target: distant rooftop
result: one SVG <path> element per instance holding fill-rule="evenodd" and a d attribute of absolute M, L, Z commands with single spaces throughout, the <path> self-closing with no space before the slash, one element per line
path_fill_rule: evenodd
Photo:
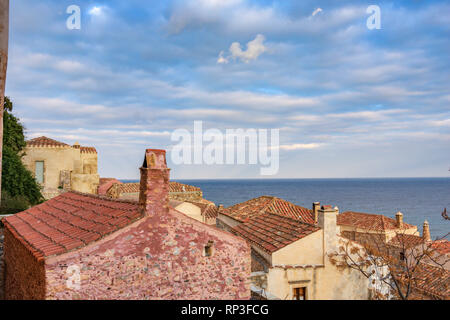
<path fill-rule="evenodd" d="M 314 219 L 312 210 L 296 205 L 288 201 L 272 196 L 261 196 L 229 207 L 222 210 L 221 213 L 241 222 L 245 222 L 248 221 L 254 217 L 264 213 L 270 213 L 288 217 L 308 223 L 314 224 Z"/>
<path fill-rule="evenodd" d="M 26 141 L 27 147 L 63 147 L 67 148 L 72 146 L 67 144 L 44 136 L 42 136 Z M 96 149 L 93 147 L 87 147 L 76 144 L 73 147 L 79 148 L 81 153 L 97 153 Z"/>
<path fill-rule="evenodd" d="M 271 253 L 276 251 L 310 234 L 320 230 L 320 228 L 314 225 L 305 223 L 296 219 L 267 212 L 252 217 L 242 224 L 238 225 L 231 229 L 231 232 L 245 239 L 252 244 L 256 245 L 265 251 Z"/>
<path fill-rule="evenodd" d="M 342 213 L 337 216 L 337 224 L 339 225 L 350 226 L 368 230 L 382 231 L 393 230 L 398 229 L 396 220 L 385 216 L 380 214 L 374 214 L 349 211 Z M 403 229 L 417 228 L 414 226 L 403 222 Z"/>

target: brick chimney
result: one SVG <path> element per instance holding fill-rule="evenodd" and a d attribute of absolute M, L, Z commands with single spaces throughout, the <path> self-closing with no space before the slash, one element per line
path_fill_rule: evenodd
<path fill-rule="evenodd" d="M 403 228 L 403 215 L 400 211 L 396 213 L 396 220 L 397 228 Z"/>
<path fill-rule="evenodd" d="M 335 252 L 337 249 L 338 230 L 337 225 L 337 215 L 339 214 L 339 210 L 336 206 L 333 209 L 331 205 L 323 205 L 318 211 L 318 225 L 323 231 L 323 236 L 324 254 Z"/>
<path fill-rule="evenodd" d="M 425 220 L 423 224 L 423 231 L 422 236 L 424 241 L 427 242 L 431 241 L 431 237 L 430 233 L 429 224 L 427 220 Z"/>
<path fill-rule="evenodd" d="M 318 221 L 318 212 L 320 208 L 320 202 L 313 202 L 312 207 L 313 215 L 315 223 L 319 222 Z"/>
<path fill-rule="evenodd" d="M 170 169 L 167 168 L 166 158 L 166 154 L 165 150 L 153 149 L 147 149 L 142 167 L 140 169 L 141 178 L 140 183 L 139 204 L 140 210 L 144 211 L 146 216 L 152 216 L 163 215 L 167 213 L 169 208 L 168 204 L 169 196 L 169 185 Z"/>

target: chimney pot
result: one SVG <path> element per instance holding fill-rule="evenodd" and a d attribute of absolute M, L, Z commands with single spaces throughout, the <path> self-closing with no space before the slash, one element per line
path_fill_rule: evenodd
<path fill-rule="evenodd" d="M 424 241 L 428 242 L 431 241 L 431 237 L 430 233 L 429 224 L 427 220 L 425 220 L 423 224 L 423 231 L 422 236 Z"/>
<path fill-rule="evenodd" d="M 320 208 L 320 202 L 313 202 L 312 207 L 315 224 L 316 223 L 318 222 L 318 212 Z"/>
<path fill-rule="evenodd" d="M 141 176 L 140 183 L 139 206 L 146 216 L 153 216 L 162 215 L 168 212 L 169 208 L 168 204 L 169 198 L 169 187 L 170 169 L 167 168 L 166 158 L 166 154 L 165 150 L 155 149 L 147 149 L 145 155 L 142 167 L 140 169 Z"/>
<path fill-rule="evenodd" d="M 403 228 L 403 215 L 400 211 L 396 213 L 396 218 L 397 228 Z"/>

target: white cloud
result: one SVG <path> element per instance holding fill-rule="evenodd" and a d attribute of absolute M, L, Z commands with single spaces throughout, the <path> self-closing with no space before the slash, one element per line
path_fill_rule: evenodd
<path fill-rule="evenodd" d="M 312 16 L 314 16 L 320 12 L 324 11 L 321 9 L 323 8 L 318 7 L 320 8 L 315 9 L 312 14 Z"/>
<path fill-rule="evenodd" d="M 217 60 L 217 63 L 221 64 L 225 64 L 228 63 L 228 59 L 224 57 L 224 51 L 221 51 Z"/>
<path fill-rule="evenodd" d="M 318 148 L 322 146 L 322 144 L 316 143 L 308 143 L 306 144 L 296 144 L 280 145 L 280 149 L 289 151 L 296 150 L 314 149 Z"/>
<path fill-rule="evenodd" d="M 101 15 L 103 11 L 103 7 L 99 6 L 95 6 L 93 7 L 87 12 L 91 15 L 97 15 L 95 16 Z"/>
<path fill-rule="evenodd" d="M 238 59 L 246 63 L 251 62 L 249 61 L 255 60 L 263 53 L 267 51 L 267 47 L 264 45 L 265 37 L 259 33 L 255 38 L 247 43 L 247 50 L 242 50 L 241 44 L 238 42 L 233 42 L 229 49 L 230 54 L 228 57 L 224 57 L 224 53 L 225 52 L 221 51 L 218 58 L 217 63 L 228 63 L 230 58 L 234 60 Z"/>

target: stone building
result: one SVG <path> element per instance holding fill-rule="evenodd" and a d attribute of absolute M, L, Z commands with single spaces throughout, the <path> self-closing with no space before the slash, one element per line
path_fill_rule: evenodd
<path fill-rule="evenodd" d="M 390 218 L 380 214 L 373 214 L 348 211 L 339 215 L 337 221 L 342 236 L 343 236 L 351 240 L 362 242 L 367 238 L 371 239 L 375 237 L 385 243 L 389 242 L 393 238 L 398 234 L 413 235 L 419 235 L 419 233 L 416 226 L 408 224 L 403 221 L 403 215 L 400 211 L 396 214 L 395 219 Z"/>
<path fill-rule="evenodd" d="M 6 299 L 250 299 L 250 248 L 244 240 L 216 228 L 199 222 L 169 207 L 169 170 L 166 165 L 165 150 L 147 149 L 141 170 L 139 201 L 112 199 L 100 196 L 69 191 L 20 213 L 3 219 L 5 236 L 4 248 L 6 268 Z"/>
<path fill-rule="evenodd" d="M 109 179 L 103 181 L 99 188 L 102 190 L 106 189 L 105 193 L 106 196 L 116 199 L 131 199 L 137 200 L 139 195 L 139 183 L 123 183 L 114 179 L 109 178 Z M 203 195 L 201 189 L 197 187 L 173 181 L 171 181 L 169 185 L 169 198 L 172 200 L 184 201 L 201 202 L 203 201 Z M 107 189 L 105 188 L 109 185 Z"/>
<path fill-rule="evenodd" d="M 201 222 L 211 225 L 216 225 L 216 218 L 218 214 L 218 209 L 213 202 L 203 199 L 203 195 L 201 189 L 197 187 L 173 181 L 169 182 L 169 199 L 173 208 Z M 139 197 L 139 183 L 124 183 L 112 178 L 101 178 L 101 183 L 98 189 L 100 194 L 103 194 L 114 199 L 118 199 L 137 200 Z"/>
<path fill-rule="evenodd" d="M 47 199 L 54 197 L 68 190 L 72 190 L 87 193 L 96 194 L 99 183 L 99 176 L 97 172 L 97 162 L 98 158 L 96 149 L 92 147 L 85 147 L 81 146 L 77 143 L 73 146 L 42 136 L 28 141 L 25 150 L 25 155 L 23 159 L 24 164 L 32 173 L 38 182 L 43 188 L 43 196 Z"/>
<path fill-rule="evenodd" d="M 286 214 L 291 210 L 283 211 L 281 207 L 276 210 L 260 212 L 261 206 L 246 207 L 247 211 L 254 213 L 245 219 L 244 214 L 239 217 L 245 221 L 231 228 L 231 232 L 247 240 L 252 247 L 252 290 L 254 294 L 266 299 L 299 300 L 342 299 L 369 299 L 369 280 L 358 271 L 350 268 L 339 267 L 331 262 L 329 255 L 338 251 L 339 241 L 350 241 L 339 236 L 336 222 L 338 211 L 330 206 L 323 206 L 318 210 L 317 225 L 313 221 L 309 211 L 304 211 L 305 216 L 301 218 L 297 215 L 290 216 Z M 304 218 L 310 222 L 301 221 Z"/>
<path fill-rule="evenodd" d="M 212 225 L 216 226 L 216 221 L 218 214 L 218 209 L 214 203 L 204 200 L 200 202 L 186 201 L 170 200 L 170 205 L 175 209 L 185 214 L 190 217 L 206 224 Z"/>
<path fill-rule="evenodd" d="M 314 224 L 314 218 L 312 210 L 296 205 L 283 199 L 271 196 L 261 196 L 226 208 L 219 206 L 217 224 L 219 228 L 229 231 L 234 227 L 242 223 L 246 222 L 250 219 L 264 213 L 274 213 L 299 220 L 307 223 Z"/>

